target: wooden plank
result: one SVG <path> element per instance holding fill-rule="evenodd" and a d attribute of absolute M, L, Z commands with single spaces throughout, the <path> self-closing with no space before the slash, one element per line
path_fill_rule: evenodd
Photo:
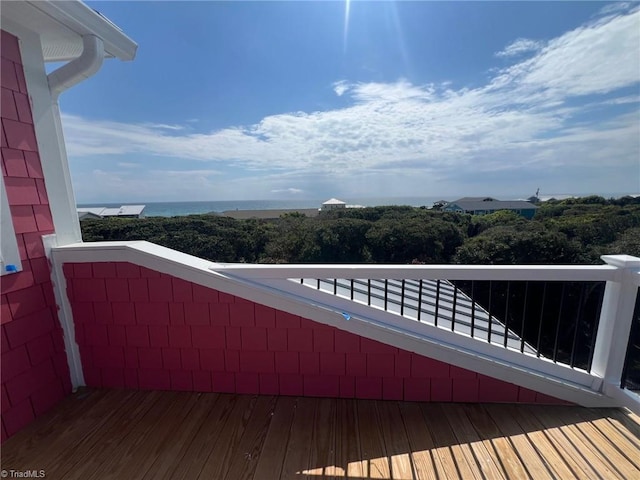
<path fill-rule="evenodd" d="M 255 472 L 253 478 L 257 480 L 268 478 L 280 478 L 289 439 L 289 436 L 296 408 L 297 399 L 293 397 L 277 397 L 277 402 L 263 446 L 259 456 Z"/>
<path fill-rule="evenodd" d="M 224 427 L 231 417 L 245 410 L 249 403 L 249 397 L 226 394 L 221 394 L 214 407 L 203 420 L 200 428 L 185 449 L 180 461 L 172 471 L 168 471 L 161 477 L 165 480 L 184 479 L 193 479 L 199 476 L 205 463 L 218 443 L 227 441 L 223 436 Z"/>
<path fill-rule="evenodd" d="M 378 411 L 378 415 L 387 455 L 390 459 L 391 474 L 391 478 L 395 480 L 412 480 L 415 478 L 413 473 L 412 460 L 414 454 L 422 460 L 425 456 L 430 461 L 432 471 L 435 472 L 429 451 L 414 451 L 410 446 L 410 440 L 397 402 L 387 401 L 377 401 L 376 406 Z M 424 425 L 424 421 L 421 421 L 423 434 L 427 433 Z M 418 409 L 418 416 L 421 417 L 421 413 Z"/>
<path fill-rule="evenodd" d="M 170 403 L 158 402 L 152 411 L 146 415 L 144 423 L 140 423 L 137 428 L 133 428 L 128 436 L 127 440 L 110 461 L 103 464 L 103 470 L 98 476 L 102 479 L 142 478 L 169 445 L 176 445 L 175 435 L 188 419 L 198 399 L 197 395 L 186 392 L 178 392 L 174 401 Z"/>
<path fill-rule="evenodd" d="M 49 466 L 52 461 L 60 461 L 60 454 L 72 452 L 75 446 L 87 435 L 96 433 L 96 427 L 103 423 L 120 403 L 125 401 L 120 395 L 106 390 L 84 390 L 67 397 L 51 411 L 35 421 L 17 433 L 2 445 L 2 460 L 6 469 L 11 469 L 23 471 L 29 469 L 29 465 L 36 465 Z M 49 445 L 48 449 L 41 448 L 42 445 Z M 129 396 L 134 394 L 130 391 Z"/>
<path fill-rule="evenodd" d="M 546 412 L 547 415 L 562 419 L 566 426 L 579 441 L 595 455 L 601 458 L 606 466 L 623 478 L 640 478 L 640 471 L 623 455 L 615 448 L 605 436 L 592 425 L 578 414 L 576 408 L 558 407 L 550 406 Z"/>
<path fill-rule="evenodd" d="M 365 474 L 366 478 L 376 478 L 389 479 L 391 475 L 390 466 L 387 456 L 383 438 L 381 434 L 374 400 L 360 400 L 357 404 L 357 411 L 362 458 L 365 462 Z"/>
<path fill-rule="evenodd" d="M 635 435 L 621 422 L 617 419 L 611 411 L 607 411 L 607 415 L 601 414 L 598 409 L 583 409 L 583 411 L 594 412 L 589 414 L 591 418 L 596 419 L 597 424 L 612 429 L 615 433 L 613 438 L 619 438 L 621 443 L 630 444 L 635 450 L 640 451 L 640 437 Z"/>
<path fill-rule="evenodd" d="M 552 471 L 536 450 L 534 446 L 522 428 L 509 413 L 504 405 L 490 404 L 484 405 L 484 409 L 491 417 L 499 429 L 501 434 L 508 438 L 531 478 L 538 479 L 549 479 L 554 478 Z"/>
<path fill-rule="evenodd" d="M 335 465 L 335 438 L 336 416 L 336 399 L 317 399 L 317 403 L 313 428 L 308 470 L 305 472 L 312 477 L 320 477 L 325 476 L 334 477 L 339 474 L 338 470 Z"/>
<path fill-rule="evenodd" d="M 71 397 L 3 444 L 3 469 L 43 468 L 51 478 L 226 478 L 231 479 L 294 478 L 335 478 L 349 474 L 349 478 L 471 478 L 526 478 L 527 474 L 534 478 L 640 478 L 640 426 L 635 415 L 619 409 L 594 409 L 505 405 L 469 406 L 301 398 L 303 405 L 298 406 L 295 397 L 260 397 L 170 392 L 112 391 L 90 391 L 82 398 Z M 481 469 L 480 459 L 494 466 Z M 369 461 L 380 470 L 368 471 Z M 519 471 L 515 457 L 525 471 Z"/>
<path fill-rule="evenodd" d="M 210 454 L 203 465 L 199 477 L 189 475 L 187 478 L 218 479 L 225 477 L 230 467 L 248 423 L 251 416 L 252 411 L 258 400 L 258 396 L 242 396 L 238 400 L 229 418 L 222 428 L 219 432 L 220 438 L 210 450 Z"/>
<path fill-rule="evenodd" d="M 101 464 L 104 460 L 109 458 L 109 454 L 120 445 L 122 437 L 127 433 L 129 427 L 139 422 L 153 405 L 159 401 L 161 394 L 154 392 L 135 392 L 126 403 L 120 405 L 108 415 L 104 422 L 94 425 L 95 431 L 87 436 L 77 445 L 73 451 L 60 455 L 59 464 L 60 468 L 54 466 L 53 470 L 63 478 L 87 478 L 89 474 L 101 468 Z M 94 411 L 93 414 L 99 415 L 100 411 Z M 112 403 L 111 408 L 116 407 Z"/>
<path fill-rule="evenodd" d="M 360 437 L 358 433 L 359 427 L 356 412 L 356 400 L 339 399 L 336 401 L 337 411 L 336 440 L 336 476 L 346 476 L 350 478 L 364 478 L 365 474 L 365 466 L 361 454 Z"/>
<path fill-rule="evenodd" d="M 639 427 L 640 427 L 640 415 L 637 414 L 633 412 L 626 408 L 622 409 L 629 418 L 631 420 Z"/>
<path fill-rule="evenodd" d="M 463 408 L 476 431 L 480 436 L 488 452 L 495 452 L 494 458 L 494 462 L 499 463 L 505 472 L 507 478 L 516 478 L 520 479 L 531 478 L 527 470 L 522 463 L 509 439 L 505 438 L 488 413 L 482 406 L 478 404 L 466 405 Z"/>
<path fill-rule="evenodd" d="M 640 468 L 640 439 L 629 438 L 620 433 L 617 428 L 612 425 L 608 418 L 596 418 L 591 420 L 591 424 L 603 435 L 610 441 L 612 445 L 620 451 L 625 458 L 638 468 Z"/>
<path fill-rule="evenodd" d="M 307 476 L 302 474 L 308 467 L 312 429 L 308 427 L 312 424 L 315 415 L 316 403 L 316 399 L 300 397 L 296 405 L 295 412 L 288 443 L 286 447 L 286 453 L 280 479 L 292 479 L 307 478 Z"/>
<path fill-rule="evenodd" d="M 259 396 L 251 413 L 251 416 L 243 434 L 231 458 L 231 464 L 226 474 L 225 478 L 231 480 L 248 480 L 253 478 L 260 456 L 263 444 L 273 415 L 276 402 L 276 397 L 272 396 Z"/>
<path fill-rule="evenodd" d="M 445 414 L 457 438 L 461 443 L 469 445 L 477 461 L 484 476 L 489 479 L 506 478 L 506 473 L 502 468 L 499 461 L 495 457 L 496 455 L 494 451 L 489 451 L 473 427 L 461 405 L 452 404 L 446 406 L 444 409 Z"/>
<path fill-rule="evenodd" d="M 611 412 L 611 418 L 623 425 L 625 431 L 630 433 L 636 438 L 640 439 L 640 424 L 638 424 L 633 413 L 628 410 L 624 409 L 613 409 Z"/>
<path fill-rule="evenodd" d="M 145 473 L 143 479 L 148 480 L 153 480 L 170 476 L 182 460 L 194 437 L 205 423 L 208 414 L 212 411 L 224 409 L 224 400 L 220 400 L 218 393 L 198 393 L 193 395 L 196 400 L 196 404 L 189 412 L 188 416 L 181 421 L 179 425 L 174 425 L 175 430 L 172 436 L 166 439 L 162 445 L 158 447 L 159 451 L 155 460 Z"/>
<path fill-rule="evenodd" d="M 636 467 L 640 469 L 640 439 L 635 437 L 627 431 L 629 436 L 620 431 L 610 420 L 610 410 L 598 414 L 594 409 L 577 409 L 577 413 L 583 419 L 588 421 L 616 448 Z"/>
<path fill-rule="evenodd" d="M 459 443 L 444 413 L 443 406 L 439 404 L 421 404 L 421 408 L 424 419 L 434 441 L 435 447 L 433 455 L 440 478 L 481 479 L 484 478 L 479 466 L 469 446 Z"/>
<path fill-rule="evenodd" d="M 446 471 L 446 467 L 442 465 L 441 459 L 434 453 L 435 445 L 430 432 L 425 423 L 422 412 L 418 403 L 400 402 L 398 405 L 398 410 L 401 416 L 400 421 L 396 420 L 392 422 L 388 415 L 381 414 L 381 420 L 383 424 L 383 433 L 385 433 L 385 441 L 389 434 L 385 432 L 384 427 L 385 423 L 390 423 L 390 429 L 399 428 L 403 424 L 407 438 L 409 451 L 416 479 L 421 480 L 426 479 L 435 480 Z M 453 470 L 448 470 L 450 474 L 456 472 L 455 465 Z M 447 478 L 456 478 L 452 476 Z"/>
<path fill-rule="evenodd" d="M 562 419 L 548 414 L 549 406 L 525 406 L 527 413 L 535 417 L 541 423 L 559 451 L 563 452 L 565 459 L 568 455 L 571 460 L 575 461 L 583 471 L 587 474 L 588 478 L 616 478 L 615 472 L 608 467 L 601 457 L 593 454 L 575 434 L 564 423 Z"/>
<path fill-rule="evenodd" d="M 550 468 L 557 478 L 574 478 L 587 480 L 594 477 L 589 475 L 596 475 L 591 468 L 587 466 L 587 473 L 581 467 L 582 462 L 579 462 L 557 446 L 558 441 L 562 442 L 563 438 L 559 431 L 554 432 L 546 430 L 540 422 L 526 410 L 526 406 L 504 405 L 505 414 L 513 417 L 526 433 L 531 443 L 548 467 Z"/>
<path fill-rule="evenodd" d="M 144 400 L 150 407 L 131 418 L 124 418 L 112 425 L 118 429 L 111 431 L 112 441 L 106 449 L 103 442 L 96 442 L 87 456 L 86 460 L 75 466 L 70 474 L 70 478 L 95 479 L 104 477 L 120 467 L 126 469 L 128 461 L 136 462 L 141 459 L 135 455 L 139 444 L 139 439 L 144 437 L 148 431 L 161 421 L 168 410 L 178 398 L 178 393 L 164 394 L 160 392 L 145 392 L 147 394 Z"/>

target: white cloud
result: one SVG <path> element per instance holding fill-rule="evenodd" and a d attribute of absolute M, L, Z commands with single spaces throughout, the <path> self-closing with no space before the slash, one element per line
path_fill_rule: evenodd
<path fill-rule="evenodd" d="M 598 15 L 608 15 L 621 12 L 627 11 L 632 8 L 633 3 L 629 2 L 615 2 L 617 3 L 612 3 L 605 6 L 598 12 Z"/>
<path fill-rule="evenodd" d="M 543 46 L 543 42 L 523 38 L 519 38 L 509 45 L 503 50 L 496 53 L 495 56 L 500 57 L 511 57 L 520 55 L 524 53 L 536 52 L 540 50 Z"/>
<path fill-rule="evenodd" d="M 161 124 L 145 123 L 146 124 L 142 124 L 142 126 L 154 129 L 167 130 L 171 130 L 178 131 L 183 130 L 186 128 L 184 126 L 178 125 Z"/>
<path fill-rule="evenodd" d="M 607 93 L 626 86 L 630 86 L 640 81 L 640 9 L 633 13 L 599 21 L 577 29 L 551 41 L 539 54 L 529 60 L 509 69 L 506 74 L 513 77 L 512 81 L 520 82 L 523 86 L 538 89 L 557 90 L 557 94 L 569 96 Z"/>
<path fill-rule="evenodd" d="M 216 170 L 209 170 L 203 169 L 201 170 L 151 170 L 152 173 L 163 174 L 174 177 L 207 177 L 211 176 L 220 175 L 220 171 Z"/>
<path fill-rule="evenodd" d="M 335 92 L 337 96 L 342 96 L 349 88 L 348 82 L 347 82 L 343 80 L 341 81 L 335 82 L 333 85 L 334 92 Z"/>
<path fill-rule="evenodd" d="M 433 186 L 445 185 L 444 179 L 459 173 L 482 175 L 491 172 L 519 171 L 521 176 L 558 169 L 579 173 L 586 168 L 600 168 L 605 158 L 632 178 L 638 168 L 640 124 L 638 115 L 611 110 L 611 105 L 633 106 L 638 97 L 627 90 L 640 84 L 640 11 L 601 18 L 541 45 L 522 38 L 503 51 L 506 57 L 526 50 L 534 55 L 497 72 L 486 85 L 473 89 L 455 89 L 449 82 L 438 85 L 414 85 L 404 79 L 391 83 L 350 83 L 344 79 L 333 84 L 334 92 L 348 100 L 348 106 L 327 111 L 284 113 L 263 118 L 259 123 L 204 133 L 169 125 L 136 125 L 64 115 L 63 120 L 69 155 L 74 158 L 142 155 L 202 161 L 207 167 L 184 174 L 171 171 L 166 178 L 187 177 L 179 189 L 232 193 L 234 182 L 216 183 L 216 174 L 227 168 L 242 173 L 245 188 L 254 188 L 252 199 L 261 193 L 294 193 L 287 175 L 299 175 L 295 185 L 305 185 L 304 191 L 313 192 L 306 185 L 324 182 L 328 189 L 337 179 L 357 190 L 359 177 L 366 176 L 371 184 L 392 175 L 400 181 L 434 181 Z M 152 183 L 158 188 L 167 187 L 159 173 L 136 185 Z M 583 117 L 596 105 L 607 110 L 605 117 Z M 276 171 L 268 186 L 251 176 Z M 380 189 L 388 188 L 389 182 L 381 181 Z"/>
<path fill-rule="evenodd" d="M 273 189 L 272 188 L 271 193 L 284 193 L 288 194 L 297 195 L 304 193 L 304 190 L 290 187 L 291 188 L 277 189 Z"/>

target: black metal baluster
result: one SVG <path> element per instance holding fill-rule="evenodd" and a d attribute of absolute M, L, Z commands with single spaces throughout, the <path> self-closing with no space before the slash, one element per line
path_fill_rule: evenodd
<path fill-rule="evenodd" d="M 554 345 L 553 354 L 553 362 L 557 362 L 558 343 L 561 323 L 563 307 L 564 303 L 566 287 L 566 282 L 563 282 L 561 293 L 561 296 L 559 309 L 556 328 Z"/>
<path fill-rule="evenodd" d="M 319 279 L 317 279 L 317 289 L 320 290 L 321 286 L 321 280 Z"/>
<path fill-rule="evenodd" d="M 579 325 L 581 321 L 582 317 L 583 304 L 585 299 L 586 284 L 583 282 L 581 286 L 580 295 L 577 314 L 576 317 L 574 332 L 571 351 L 570 364 L 572 368 L 575 366 L 575 358 L 577 338 L 579 329 Z"/>
<path fill-rule="evenodd" d="M 338 295 L 337 294 L 338 279 L 336 279 L 338 278 L 334 279 L 334 295 Z"/>
<path fill-rule="evenodd" d="M 405 286 L 406 280 L 404 279 L 402 280 L 401 293 L 401 299 L 400 314 L 401 316 L 404 314 L 404 310 L 405 290 Z"/>
<path fill-rule="evenodd" d="M 546 300 L 547 282 L 544 283 L 540 314 L 539 323 L 538 334 L 536 350 L 537 357 L 540 357 L 541 338 L 542 334 L 542 326 L 544 314 L 544 309 Z"/>
<path fill-rule="evenodd" d="M 509 310 L 510 290 L 511 282 L 507 280 L 507 288 L 506 297 L 505 310 L 504 319 L 505 317 L 504 326 L 505 331 L 504 334 L 504 348 L 507 348 L 508 344 Z"/>
<path fill-rule="evenodd" d="M 371 303 L 371 279 L 368 279 L 367 281 L 368 299 L 368 304 L 370 307 Z"/>
<path fill-rule="evenodd" d="M 304 278 L 301 278 L 300 281 L 301 284 L 304 284 Z"/>
<path fill-rule="evenodd" d="M 350 290 L 351 288 L 350 295 L 350 299 L 353 300 L 354 300 L 354 279 L 351 279 L 350 282 Z"/>
<path fill-rule="evenodd" d="M 452 306 L 451 328 L 452 333 L 454 330 L 455 318 L 456 314 L 457 298 L 457 294 L 458 290 L 456 286 L 454 285 L 453 284 L 454 292 Z"/>
<path fill-rule="evenodd" d="M 438 326 L 439 305 L 440 293 L 440 280 L 437 280 L 436 285 L 436 295 L 435 304 L 434 325 Z"/>
<path fill-rule="evenodd" d="M 422 297 L 423 281 L 421 278 L 419 281 L 418 305 L 417 318 L 418 321 L 422 320 L 421 319 L 422 301 Z"/>
<path fill-rule="evenodd" d="M 384 286 L 384 310 L 387 311 L 388 299 L 388 279 L 385 279 Z"/>
<path fill-rule="evenodd" d="M 475 282 L 473 279 L 471 282 L 471 301 L 472 299 L 471 308 L 471 323 L 470 327 L 471 329 L 471 335 L 472 339 L 474 337 L 475 321 L 475 304 L 476 306 L 475 297 Z"/>
<path fill-rule="evenodd" d="M 523 303 L 522 321 L 521 326 L 521 333 L 520 331 L 521 339 L 521 343 L 520 350 L 522 354 L 524 352 L 525 340 L 525 321 L 527 309 L 528 292 L 529 288 L 529 283 L 528 280 L 525 284 L 525 291 Z"/>
<path fill-rule="evenodd" d="M 488 304 L 489 308 L 488 312 L 489 316 L 488 329 L 488 341 L 489 345 L 491 343 L 492 327 L 492 293 L 493 281 L 489 280 L 489 300 Z"/>

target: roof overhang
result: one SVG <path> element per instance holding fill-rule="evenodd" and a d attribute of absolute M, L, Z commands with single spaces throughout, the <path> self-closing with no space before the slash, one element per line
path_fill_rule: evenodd
<path fill-rule="evenodd" d="M 81 55 L 83 48 L 82 37 L 89 34 L 94 35 L 101 39 L 104 44 L 105 57 L 116 58 L 125 61 L 134 60 L 137 48 L 137 44 L 120 30 L 117 26 L 105 17 L 80 1 L 75 0 L 63 1 L 33 1 L 25 0 L 19 1 L 2 2 L 1 16 L 3 21 L 6 19 L 32 30 L 40 35 L 45 62 L 69 61 Z"/>

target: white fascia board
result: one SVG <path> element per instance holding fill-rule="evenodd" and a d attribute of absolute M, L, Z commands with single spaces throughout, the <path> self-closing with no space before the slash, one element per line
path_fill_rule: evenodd
<path fill-rule="evenodd" d="M 71 30 L 77 33 L 79 37 L 88 34 L 92 34 L 100 38 L 104 43 L 106 52 L 112 56 L 124 61 L 134 60 L 138 45 L 113 23 L 82 2 L 78 1 L 58 1 L 54 2 L 34 1 L 27 1 L 31 6 L 41 11 Z M 47 61 L 69 60 L 71 58 L 48 58 Z"/>

